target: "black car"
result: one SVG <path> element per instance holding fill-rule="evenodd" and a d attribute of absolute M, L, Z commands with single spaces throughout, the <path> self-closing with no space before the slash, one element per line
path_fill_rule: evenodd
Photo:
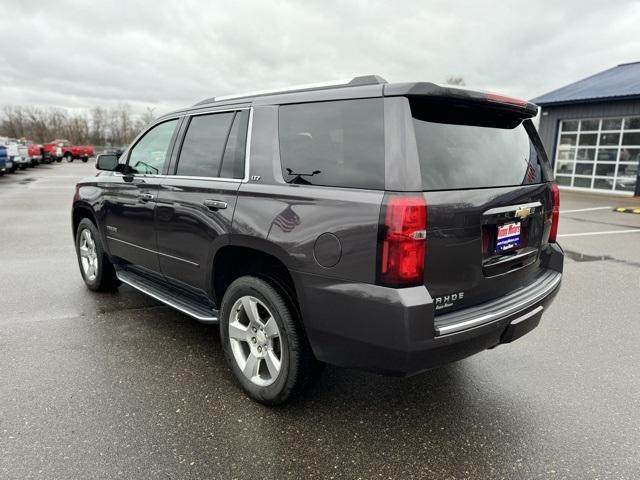
<path fill-rule="evenodd" d="M 317 377 L 324 362 L 394 375 L 411 375 L 514 340 L 535 328 L 560 286 L 564 254 L 557 242 L 559 194 L 540 140 L 530 119 L 538 113 L 536 105 L 510 97 L 424 83 L 388 83 L 376 76 L 365 76 L 343 84 L 212 99 L 163 116 L 143 131 L 122 156 L 102 155 L 97 158 L 98 175 L 78 183 L 73 201 L 73 230 L 81 273 L 90 290 L 110 290 L 123 282 L 203 322 L 219 323 L 223 349 L 234 377 L 251 397 L 266 404 L 279 404 Z"/>

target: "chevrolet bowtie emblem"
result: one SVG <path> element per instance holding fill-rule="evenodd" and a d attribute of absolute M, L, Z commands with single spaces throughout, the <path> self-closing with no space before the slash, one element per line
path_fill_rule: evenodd
<path fill-rule="evenodd" d="M 524 220 L 529 217 L 530 214 L 533 213 L 534 209 L 529 207 L 521 207 L 516 210 L 516 211 L 514 216 L 519 219 Z"/>

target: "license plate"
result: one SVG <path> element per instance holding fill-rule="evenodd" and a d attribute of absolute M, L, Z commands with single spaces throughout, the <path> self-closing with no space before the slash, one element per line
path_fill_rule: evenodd
<path fill-rule="evenodd" d="M 496 248 L 496 252 L 504 252 L 519 247 L 521 243 L 521 223 L 519 222 L 498 226 Z"/>

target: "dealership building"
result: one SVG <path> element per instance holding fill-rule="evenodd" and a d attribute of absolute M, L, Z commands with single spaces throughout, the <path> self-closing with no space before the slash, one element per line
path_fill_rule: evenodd
<path fill-rule="evenodd" d="M 531 100 L 541 107 L 539 130 L 542 140 L 552 162 L 557 181 L 561 188 L 625 195 L 640 195 L 640 62 L 622 64 L 535 98 Z"/>

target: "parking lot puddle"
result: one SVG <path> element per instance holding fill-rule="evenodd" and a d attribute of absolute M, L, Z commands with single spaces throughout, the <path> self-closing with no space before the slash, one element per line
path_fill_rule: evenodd
<path fill-rule="evenodd" d="M 564 249 L 564 252 L 566 256 L 573 260 L 577 262 L 586 262 L 605 261 L 609 261 L 623 264 L 636 267 L 640 267 L 640 262 L 635 262 L 616 258 L 609 255 L 591 255 L 580 252 L 573 251 Z"/>

